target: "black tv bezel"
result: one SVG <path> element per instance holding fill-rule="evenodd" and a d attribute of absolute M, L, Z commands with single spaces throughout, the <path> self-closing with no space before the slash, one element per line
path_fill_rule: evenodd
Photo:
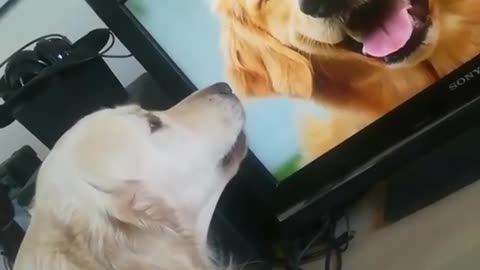
<path fill-rule="evenodd" d="M 240 174 L 242 181 L 248 181 L 258 193 L 260 198 L 274 210 L 280 222 L 307 223 L 313 220 L 319 213 L 353 198 L 378 181 L 392 169 L 401 166 L 404 161 L 416 151 L 423 151 L 416 143 L 416 149 L 408 151 L 398 151 L 400 145 L 407 143 L 450 113 L 478 96 L 478 92 L 472 87 L 456 91 L 449 90 L 449 85 L 462 75 L 479 66 L 480 57 L 477 56 L 417 95 L 334 148 L 291 176 L 279 184 L 251 151 Z M 194 85 L 124 4 L 127 0 L 86 0 L 98 15 L 105 22 L 150 74 L 165 88 L 175 90 L 168 93 L 172 98 L 172 105 L 179 101 L 197 89 Z M 480 83 L 480 76 L 476 76 L 469 84 Z M 431 146 L 425 138 L 419 137 L 426 147 Z"/>

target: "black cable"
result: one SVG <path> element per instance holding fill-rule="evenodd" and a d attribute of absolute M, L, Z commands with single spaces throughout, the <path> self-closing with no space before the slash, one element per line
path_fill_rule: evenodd
<path fill-rule="evenodd" d="M 351 240 L 352 240 L 354 236 L 354 232 L 351 231 L 350 224 L 350 218 L 348 213 L 344 213 L 343 216 L 345 220 L 346 228 L 344 233 L 337 237 L 336 236 L 336 231 L 338 222 L 333 226 L 331 226 L 329 233 L 329 241 L 331 249 L 327 252 L 325 260 L 325 270 L 330 270 L 331 264 L 331 257 L 335 255 L 336 261 L 335 265 L 337 270 L 341 270 L 343 265 L 343 260 L 342 256 L 345 251 L 349 248 L 349 244 Z"/>
<path fill-rule="evenodd" d="M 332 246 L 336 246 L 335 245 L 339 246 L 339 251 L 344 252 L 348 246 L 348 242 L 352 240 L 353 238 L 353 234 L 351 233 L 345 233 L 338 237 L 336 241 L 337 242 L 327 242 L 324 248 L 321 249 L 310 253 L 305 255 L 301 262 L 301 264 L 309 263 L 326 257 L 327 253 L 331 250 L 332 250 Z"/>
<path fill-rule="evenodd" d="M 341 270 L 343 265 L 343 260 L 342 255 L 349 247 L 349 243 L 354 237 L 354 232 L 351 231 L 350 224 L 350 218 L 348 213 L 342 213 L 342 215 L 328 215 L 325 219 L 320 230 L 308 241 L 304 248 L 301 249 L 289 250 L 297 254 L 292 261 L 293 265 L 290 266 L 291 269 L 301 269 L 300 266 L 310 262 L 324 258 L 325 260 L 325 270 L 330 270 L 332 266 L 332 257 L 335 256 L 335 270 Z M 337 237 L 336 233 L 339 221 L 343 218 L 345 221 L 345 232 Z M 310 251 L 315 245 L 321 249 L 314 251 Z M 315 243 L 323 243 L 323 247 Z"/>
<path fill-rule="evenodd" d="M 330 220 L 328 217 L 324 222 L 320 231 L 316 234 L 314 236 L 305 247 L 299 254 L 297 262 L 299 263 L 297 264 L 302 264 L 302 261 L 307 253 L 311 248 L 320 238 L 324 237 L 330 225 Z"/>
<path fill-rule="evenodd" d="M 112 49 L 116 41 L 116 38 L 112 31 L 109 30 L 110 37 L 111 41 L 107 48 L 100 52 L 99 55 L 105 58 L 128 58 L 133 56 L 131 53 L 126 55 L 107 55 L 106 53 Z"/>
<path fill-rule="evenodd" d="M 133 54 L 130 54 L 126 55 L 102 55 L 103 58 L 117 58 L 115 59 L 129 58 L 133 56 Z"/>
<path fill-rule="evenodd" d="M 10 222 L 5 225 L 0 229 L 0 233 L 6 232 L 15 221 L 13 218 Z"/>
<path fill-rule="evenodd" d="M 350 241 L 354 238 L 355 234 L 355 232 L 351 230 L 350 221 L 350 217 L 348 213 L 347 212 L 344 216 L 346 226 L 346 230 L 344 234 L 343 234 L 338 238 L 340 245 L 339 244 L 339 249 L 341 252 L 345 252 L 349 247 Z"/>
<path fill-rule="evenodd" d="M 335 255 L 336 259 L 336 268 L 337 270 L 341 270 L 343 266 L 342 252 L 340 252 L 336 249 L 333 249 L 328 252 L 326 257 L 325 260 L 325 265 L 324 269 L 326 270 L 330 270 L 331 264 L 331 256 L 334 255 Z"/>
<path fill-rule="evenodd" d="M 329 239 L 328 240 L 330 247 L 330 248 L 326 254 L 325 259 L 325 264 L 324 269 L 326 270 L 330 270 L 331 264 L 331 260 L 332 256 L 335 256 L 336 260 L 336 268 L 337 270 L 341 270 L 342 268 L 342 253 L 339 248 L 337 241 L 335 237 L 336 228 L 336 224 L 331 226 L 330 226 L 328 234 Z"/>
<path fill-rule="evenodd" d="M 295 238 L 290 240 L 285 243 L 286 244 L 286 248 L 285 269 L 288 270 L 301 270 L 299 262 L 299 258 L 298 254 L 300 254 L 300 250 L 301 250 L 300 246 L 301 242 L 299 238 Z"/>
<path fill-rule="evenodd" d="M 11 263 L 6 255 L 2 253 L 3 254 L 1 254 L 3 258 L 3 262 L 5 270 L 12 270 L 13 268 L 13 264 Z"/>
<path fill-rule="evenodd" d="M 110 39 L 109 38 L 110 44 L 107 46 L 101 51 L 100 50 L 99 55 L 103 55 L 102 56 L 106 53 L 112 49 L 116 41 L 115 35 L 111 32 L 113 31 L 107 30 L 109 31 L 109 35 Z"/>
<path fill-rule="evenodd" d="M 30 189 L 30 187 L 27 182 L 27 184 L 22 187 L 18 190 L 11 195 L 10 198 L 11 201 L 15 201 L 19 196 L 21 196 L 24 191 L 26 191 L 29 187 Z"/>

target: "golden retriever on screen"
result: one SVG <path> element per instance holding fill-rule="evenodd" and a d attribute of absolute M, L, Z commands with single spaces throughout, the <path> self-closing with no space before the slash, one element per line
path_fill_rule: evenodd
<path fill-rule="evenodd" d="M 206 244 L 208 227 L 218 199 L 224 188 L 237 171 L 246 154 L 245 137 L 242 132 L 245 117 L 242 106 L 226 84 L 216 84 L 208 89 L 198 92 L 167 111 L 146 111 L 137 106 L 130 106 L 101 110 L 82 119 L 60 139 L 44 162 L 39 173 L 32 219 L 16 260 L 14 270 L 20 270 L 210 270 L 217 268 Z"/>
<path fill-rule="evenodd" d="M 480 52 L 480 2 L 476 0 L 215 0 L 215 10 L 222 18 L 228 75 L 238 93 L 244 97 L 274 95 L 285 95 L 315 100 L 330 109 L 332 116 L 323 122 L 317 119 L 306 119 L 303 134 L 308 156 L 315 158 L 459 66 Z"/>

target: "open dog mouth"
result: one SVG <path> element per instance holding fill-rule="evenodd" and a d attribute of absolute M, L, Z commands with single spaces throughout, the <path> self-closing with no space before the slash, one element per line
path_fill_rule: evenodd
<path fill-rule="evenodd" d="M 241 131 L 238 136 L 235 142 L 228 153 L 223 157 L 222 162 L 223 167 L 227 167 L 234 162 L 241 160 L 246 156 L 247 150 L 247 140 L 244 131 Z"/>
<path fill-rule="evenodd" d="M 356 8 L 346 16 L 346 26 L 349 37 L 341 45 L 345 48 L 364 55 L 381 60 L 388 64 L 399 62 L 406 58 L 418 49 L 424 42 L 431 24 L 428 0 L 371 0 L 366 3 Z"/>

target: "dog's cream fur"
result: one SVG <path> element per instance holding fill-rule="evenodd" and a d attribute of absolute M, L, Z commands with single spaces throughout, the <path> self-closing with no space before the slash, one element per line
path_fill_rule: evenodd
<path fill-rule="evenodd" d="M 75 270 L 80 269 L 107 270 L 173 270 L 212 269 L 216 267 L 212 261 L 206 241 L 208 228 L 215 206 L 223 189 L 236 172 L 246 153 L 245 143 L 238 147 L 238 139 L 244 124 L 244 112 L 237 98 L 221 91 L 227 86 L 221 84 L 193 95 L 167 111 L 147 112 L 136 105 L 102 110 L 85 117 L 62 137 L 45 160 L 39 173 L 32 219 L 15 264 L 15 270 Z"/>

